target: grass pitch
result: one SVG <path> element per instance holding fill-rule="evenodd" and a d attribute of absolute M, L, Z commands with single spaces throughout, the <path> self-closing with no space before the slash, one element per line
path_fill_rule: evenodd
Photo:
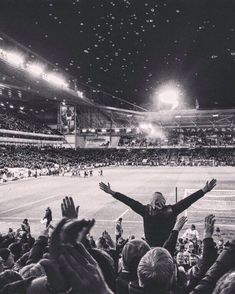
<path fill-rule="evenodd" d="M 148 203 L 152 194 L 156 191 L 160 191 L 166 196 L 167 204 L 175 203 L 175 188 L 177 187 L 178 200 L 182 199 L 186 189 L 192 189 L 196 191 L 204 186 L 206 181 L 212 178 L 216 178 L 218 182 L 215 189 L 222 190 L 234 190 L 234 194 L 230 194 L 229 199 L 232 205 L 226 206 L 224 210 L 219 209 L 218 205 L 214 205 L 214 198 L 205 196 L 206 206 L 201 201 L 201 207 L 192 207 L 188 212 L 188 217 L 189 221 L 185 228 L 191 223 L 195 223 L 202 238 L 202 234 L 205 216 L 210 213 L 214 213 L 217 219 L 216 224 L 221 230 L 226 239 L 234 238 L 235 220 L 235 187 L 234 174 L 235 168 L 231 167 L 114 167 L 104 168 L 104 177 L 98 176 L 98 170 L 94 170 L 94 176 L 87 178 L 67 176 L 63 177 L 43 177 L 35 179 L 28 179 L 0 185 L 0 222 L 1 232 L 5 233 L 9 227 L 17 229 L 24 218 L 28 218 L 32 229 L 32 233 L 36 235 L 44 229 L 44 225 L 39 222 L 44 215 L 46 207 L 50 206 L 53 213 L 53 225 L 61 218 L 60 206 L 61 200 L 64 196 L 72 196 L 76 204 L 80 206 L 79 218 L 96 218 L 96 224 L 92 231 L 95 238 L 99 237 L 101 232 L 106 229 L 114 237 L 115 220 L 121 216 L 123 217 L 124 237 L 133 234 L 137 237 L 141 237 L 143 233 L 142 219 L 127 207 L 99 189 L 98 185 L 100 181 L 109 182 L 113 191 L 118 191 L 131 197 L 143 203 Z M 225 201 L 229 200 L 223 194 L 220 201 Z"/>

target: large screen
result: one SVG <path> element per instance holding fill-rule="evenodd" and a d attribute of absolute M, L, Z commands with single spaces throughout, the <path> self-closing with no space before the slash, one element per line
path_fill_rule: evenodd
<path fill-rule="evenodd" d="M 60 128 L 62 133 L 65 134 L 71 134 L 75 132 L 76 122 L 76 107 L 71 105 L 67 105 L 61 104 L 60 107 Z"/>

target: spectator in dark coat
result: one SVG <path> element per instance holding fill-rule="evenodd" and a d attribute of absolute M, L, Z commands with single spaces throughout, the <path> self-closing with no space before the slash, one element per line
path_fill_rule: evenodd
<path fill-rule="evenodd" d="M 49 226 L 52 220 L 52 212 L 50 208 L 51 207 L 47 207 L 44 218 L 42 219 L 45 220 L 46 219 L 47 220 L 46 223 L 46 228 Z"/>
<path fill-rule="evenodd" d="M 112 195 L 116 199 L 122 202 L 130 207 L 135 212 L 143 217 L 145 237 L 146 240 L 151 247 L 162 246 L 167 239 L 175 224 L 177 216 L 206 194 L 214 188 L 216 184 L 216 180 L 214 179 L 209 182 L 207 182 L 204 188 L 192 194 L 173 205 L 166 205 L 166 201 L 164 196 L 159 192 L 155 192 L 152 197 L 150 204 L 145 205 L 122 194 L 118 192 L 113 191 L 108 182 L 108 186 L 102 182 L 99 185 L 101 190 Z"/>

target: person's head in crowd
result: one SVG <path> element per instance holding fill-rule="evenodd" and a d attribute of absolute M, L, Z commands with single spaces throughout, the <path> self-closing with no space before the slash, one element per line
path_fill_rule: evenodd
<path fill-rule="evenodd" d="M 142 240 L 134 239 L 125 244 L 122 251 L 122 261 L 123 269 L 129 273 L 132 280 L 135 280 L 137 277 L 137 268 L 140 261 L 143 256 L 150 250 L 150 246 L 144 241 Z"/>
<path fill-rule="evenodd" d="M 196 230 L 196 227 L 193 223 L 191 226 L 191 230 L 193 231 Z"/>
<path fill-rule="evenodd" d="M 128 238 L 129 242 L 130 240 L 134 240 L 135 238 L 135 234 L 134 236 L 133 234 L 129 236 Z"/>
<path fill-rule="evenodd" d="M 218 227 L 216 227 L 215 231 L 217 234 L 220 233 L 220 228 Z"/>
<path fill-rule="evenodd" d="M 191 254 L 189 260 L 190 267 L 191 267 L 198 264 L 198 256 L 194 254 Z"/>
<path fill-rule="evenodd" d="M 224 240 L 222 239 L 221 238 L 218 242 L 218 248 L 220 249 L 224 247 Z"/>
<path fill-rule="evenodd" d="M 4 272 L 0 273 L 0 289 L 1 289 L 6 285 L 10 283 L 16 282 L 17 281 L 22 280 L 22 278 L 20 274 L 14 271 L 10 270 L 5 270 Z"/>
<path fill-rule="evenodd" d="M 16 261 L 20 258 L 22 249 L 22 244 L 18 242 L 15 242 L 11 244 L 8 247 L 8 248 L 12 253 L 14 256 L 14 260 Z"/>
<path fill-rule="evenodd" d="M 14 256 L 9 249 L 5 248 L 1 248 L 0 251 L 0 257 L 3 259 L 4 263 L 4 267 L 9 269 L 13 267 L 15 261 L 14 260 Z"/>
<path fill-rule="evenodd" d="M 183 252 L 178 252 L 176 256 L 176 261 L 177 265 L 182 266 L 180 265 L 184 265 L 185 261 L 184 255 Z"/>
<path fill-rule="evenodd" d="M 28 219 L 27 218 L 23 220 L 23 224 L 24 224 L 28 225 L 29 223 L 28 224 Z"/>
<path fill-rule="evenodd" d="M 158 209 L 162 209 L 165 205 L 166 204 L 166 200 L 162 193 L 160 192 L 155 192 L 152 196 L 151 200 L 150 201 L 150 207 L 154 210 Z"/>
<path fill-rule="evenodd" d="M 120 224 L 122 222 L 122 218 L 119 218 L 118 221 Z"/>
<path fill-rule="evenodd" d="M 159 293 L 166 293 L 170 288 L 173 281 L 174 269 L 174 263 L 172 258 L 169 252 L 165 249 L 160 247 L 155 247 L 157 248 L 152 249 L 145 254 L 140 261 L 137 271 L 139 286 L 144 288 L 147 291 L 151 293 L 156 293 L 156 288 Z"/>
<path fill-rule="evenodd" d="M 189 264 L 190 253 L 188 251 L 184 251 L 183 253 L 184 257 L 184 260 L 185 264 Z"/>
<path fill-rule="evenodd" d="M 193 253 L 194 247 L 194 243 L 190 241 L 187 245 L 187 250 L 189 253 Z"/>
<path fill-rule="evenodd" d="M 217 283 L 213 292 L 213 294 L 234 294 L 235 292 L 235 268 L 232 269 L 232 270 L 222 276 Z"/>
<path fill-rule="evenodd" d="M 96 245 L 98 249 L 101 249 L 106 250 L 110 249 L 107 243 L 105 238 L 104 237 L 100 237 L 98 240 Z"/>
<path fill-rule="evenodd" d="M 32 263 L 32 264 L 24 266 L 21 270 L 20 268 L 19 274 L 25 279 L 29 278 L 30 277 L 38 277 L 45 276 L 46 274 L 44 269 L 42 265 L 39 264 L 41 263 L 35 263 L 37 264 Z"/>

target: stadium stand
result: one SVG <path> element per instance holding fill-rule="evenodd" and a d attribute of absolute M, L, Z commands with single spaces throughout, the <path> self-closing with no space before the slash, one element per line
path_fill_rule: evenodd
<path fill-rule="evenodd" d="M 53 134 L 54 132 L 46 125 L 42 122 L 37 119 L 32 115 L 21 110 L 17 111 L 13 109 L 9 109 L 1 107 L 0 110 L 0 129 L 19 131 L 26 132 L 31 132 L 45 134 Z"/>

